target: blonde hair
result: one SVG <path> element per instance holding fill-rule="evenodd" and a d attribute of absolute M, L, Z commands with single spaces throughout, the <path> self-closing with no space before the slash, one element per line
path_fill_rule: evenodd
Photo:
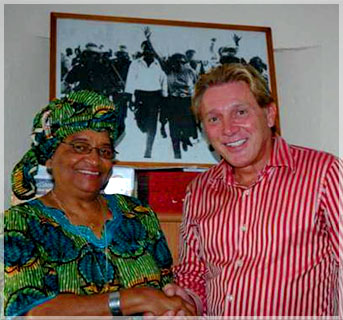
<path fill-rule="evenodd" d="M 200 113 L 199 111 L 203 96 L 206 90 L 210 87 L 227 83 L 242 81 L 247 83 L 259 106 L 263 108 L 275 101 L 269 90 L 267 82 L 255 68 L 249 65 L 238 63 L 231 63 L 229 64 L 224 64 L 214 68 L 207 73 L 202 75 L 197 82 L 195 86 L 195 92 L 192 98 L 192 104 L 191 108 L 195 116 L 200 120 Z"/>

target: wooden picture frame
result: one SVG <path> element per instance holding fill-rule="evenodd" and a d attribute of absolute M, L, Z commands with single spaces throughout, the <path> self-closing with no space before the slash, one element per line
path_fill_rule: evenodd
<path fill-rule="evenodd" d="M 194 82 L 202 72 L 206 72 L 216 64 L 240 61 L 253 64 L 266 78 L 277 104 L 277 92 L 271 28 L 262 26 L 250 26 L 135 18 L 63 13 L 52 12 L 51 17 L 50 76 L 50 100 L 72 91 L 91 88 L 108 96 L 117 104 L 121 105 L 122 114 L 126 127 L 125 132 L 116 146 L 118 153 L 116 165 L 130 166 L 138 168 L 163 168 L 176 167 L 207 168 L 218 162 L 218 156 L 210 150 L 199 125 L 193 122 L 192 117 L 184 106 L 190 104 L 191 85 L 187 88 L 178 88 L 178 77 L 173 74 L 175 66 L 183 65 L 182 78 L 184 83 Z M 143 54 L 148 54 L 146 50 L 154 53 L 155 57 L 153 63 L 156 70 L 161 69 L 163 73 L 156 72 L 159 78 L 136 70 L 136 76 L 140 75 L 142 83 L 138 84 L 133 71 L 128 69 L 137 69 Z M 148 141 L 153 135 L 155 129 L 155 137 L 149 154 Z M 156 95 L 156 82 L 161 85 L 160 96 Z M 280 133 L 279 118 L 277 118 L 276 129 Z M 132 77 L 136 81 L 132 87 Z M 145 103 L 149 108 L 142 108 Z M 132 96 L 136 98 L 133 103 Z"/>

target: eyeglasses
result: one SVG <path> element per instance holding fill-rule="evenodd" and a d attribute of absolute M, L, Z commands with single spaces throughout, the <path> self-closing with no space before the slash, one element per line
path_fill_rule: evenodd
<path fill-rule="evenodd" d="M 108 146 L 102 147 L 93 147 L 89 144 L 84 142 L 63 142 L 61 143 L 66 144 L 72 146 L 74 152 L 78 154 L 90 154 L 94 148 L 98 153 L 100 157 L 106 159 L 110 160 L 114 159 L 115 155 L 117 152 L 112 148 Z"/>

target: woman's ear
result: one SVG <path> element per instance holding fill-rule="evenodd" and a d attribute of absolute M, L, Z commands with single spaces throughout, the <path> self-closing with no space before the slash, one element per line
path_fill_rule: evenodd
<path fill-rule="evenodd" d="M 112 175 L 113 171 L 113 164 L 110 170 L 109 169 L 108 175 L 106 179 L 107 182 L 105 183 L 107 184 Z"/>
<path fill-rule="evenodd" d="M 45 162 L 45 165 L 47 169 L 51 169 L 52 167 L 52 159 L 51 158 L 49 159 Z"/>
<path fill-rule="evenodd" d="M 45 166 L 47 171 L 51 176 L 52 174 L 52 160 L 51 158 L 49 159 L 45 162 Z"/>

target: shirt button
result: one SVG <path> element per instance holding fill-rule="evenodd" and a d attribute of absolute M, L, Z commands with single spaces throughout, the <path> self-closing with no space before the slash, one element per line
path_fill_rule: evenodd
<path fill-rule="evenodd" d="M 242 225 L 241 227 L 241 231 L 244 232 L 247 230 L 247 226 L 246 225 Z"/>
<path fill-rule="evenodd" d="M 238 267 L 242 267 L 243 265 L 243 261 L 242 260 L 238 260 L 236 263 L 237 268 Z"/>
<path fill-rule="evenodd" d="M 245 196 L 248 196 L 250 194 L 250 190 L 245 190 L 244 193 Z"/>
<path fill-rule="evenodd" d="M 231 302 L 232 300 L 233 302 L 233 296 L 232 295 L 228 295 L 226 298 L 227 300 Z"/>

